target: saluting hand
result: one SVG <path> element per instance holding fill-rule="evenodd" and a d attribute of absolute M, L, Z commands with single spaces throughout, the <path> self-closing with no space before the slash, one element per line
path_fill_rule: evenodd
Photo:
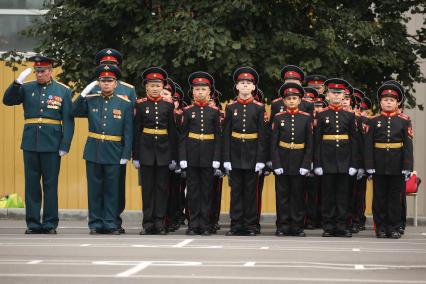
<path fill-rule="evenodd" d="M 32 73 L 32 68 L 28 68 L 26 69 L 22 72 L 21 72 L 16 80 L 17 83 L 22 84 L 23 84 L 24 81 L 27 76 L 31 73 Z"/>
<path fill-rule="evenodd" d="M 95 86 L 99 84 L 99 82 L 98 81 L 94 81 L 92 82 L 84 88 L 82 92 L 81 91 L 81 96 L 83 97 L 87 97 L 85 96 L 90 93 L 90 92 Z"/>

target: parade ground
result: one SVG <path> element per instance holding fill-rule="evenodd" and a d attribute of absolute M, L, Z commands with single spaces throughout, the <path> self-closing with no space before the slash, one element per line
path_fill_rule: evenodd
<path fill-rule="evenodd" d="M 321 238 L 322 230 L 306 230 L 307 237 L 275 237 L 273 223 L 263 225 L 262 234 L 255 237 L 227 237 L 223 234 L 229 229 L 224 225 L 217 235 L 205 236 L 186 236 L 184 226 L 178 231 L 165 236 L 139 236 L 140 226 L 138 222 L 125 222 L 126 234 L 117 236 L 103 235 L 89 235 L 85 221 L 65 221 L 60 223 L 57 235 L 24 235 L 25 221 L 0 220 L 0 283 L 121 283 L 252 283 L 270 282 L 293 283 L 426 283 L 426 227 L 408 227 L 404 236 L 400 240 L 384 239 L 376 239 L 371 227 L 351 238 Z"/>

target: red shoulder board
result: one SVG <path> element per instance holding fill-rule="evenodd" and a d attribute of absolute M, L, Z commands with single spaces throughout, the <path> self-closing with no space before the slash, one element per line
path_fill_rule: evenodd
<path fill-rule="evenodd" d="M 258 100 L 253 100 L 253 104 L 254 103 L 260 106 L 264 106 L 264 104 L 260 102 L 256 101 Z"/>
<path fill-rule="evenodd" d="M 323 112 L 327 110 L 330 110 L 328 109 L 330 108 L 327 107 L 323 108 L 323 109 L 318 111 L 317 113 L 319 113 Z"/>
<path fill-rule="evenodd" d="M 299 111 L 299 113 L 307 116 L 311 116 L 309 113 L 301 111 Z"/>
<path fill-rule="evenodd" d="M 301 98 L 303 99 L 301 100 L 309 103 L 313 103 L 313 102 L 305 98 Z"/>
<path fill-rule="evenodd" d="M 208 106 L 211 108 L 219 111 L 219 108 L 215 106 L 211 105 L 212 106 Z"/>
<path fill-rule="evenodd" d="M 147 101 L 147 100 L 146 96 L 145 98 L 136 99 L 138 100 L 135 102 L 140 103 Z"/>
<path fill-rule="evenodd" d="M 173 103 L 173 100 L 170 98 L 166 98 L 168 97 L 164 98 L 163 97 L 163 101 L 170 103 Z"/>
<path fill-rule="evenodd" d="M 282 115 L 286 113 L 286 111 L 281 111 L 283 112 L 279 112 L 275 114 L 275 116 Z"/>
<path fill-rule="evenodd" d="M 281 98 L 277 98 L 273 100 L 272 103 L 278 102 L 279 101 L 283 99 Z"/>
<path fill-rule="evenodd" d="M 398 115 L 399 117 L 406 120 L 410 120 L 410 117 L 407 115 L 403 113 L 402 113 Z"/>
<path fill-rule="evenodd" d="M 186 107 L 182 110 L 186 110 L 191 108 L 195 105 L 190 105 Z"/>

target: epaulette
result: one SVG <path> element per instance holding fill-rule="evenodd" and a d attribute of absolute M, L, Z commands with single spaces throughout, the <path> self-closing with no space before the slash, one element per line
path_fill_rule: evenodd
<path fill-rule="evenodd" d="M 170 98 L 165 97 L 164 99 L 163 97 L 163 101 L 170 103 L 174 104 L 173 103 L 173 100 Z"/>
<path fill-rule="evenodd" d="M 120 84 L 126 86 L 130 88 L 134 88 L 132 89 L 136 88 L 132 85 L 128 83 L 121 81 L 119 81 Z"/>
<path fill-rule="evenodd" d="M 186 106 L 183 110 L 186 110 L 191 108 L 195 105 L 188 105 L 190 106 Z"/>
<path fill-rule="evenodd" d="M 138 103 L 142 103 L 148 100 L 147 99 L 146 97 L 143 98 L 137 99 L 136 102 Z"/>
<path fill-rule="evenodd" d="M 55 82 L 59 84 L 68 89 L 72 89 L 70 87 L 65 84 L 55 80 Z"/>
<path fill-rule="evenodd" d="M 181 115 L 183 113 L 182 109 L 175 109 L 174 112 L 176 114 Z"/>
<path fill-rule="evenodd" d="M 282 100 L 282 98 L 277 98 L 273 100 L 272 103 L 274 103 Z"/>
<path fill-rule="evenodd" d="M 300 114 L 308 116 L 310 116 L 312 115 L 306 112 L 300 111 L 299 112 Z"/>
<path fill-rule="evenodd" d="M 275 116 L 282 115 L 286 113 L 286 111 L 283 111 L 276 113 Z"/>
<path fill-rule="evenodd" d="M 35 82 L 37 80 L 29 80 L 31 81 L 27 81 L 22 84 L 25 84 Z"/>
<path fill-rule="evenodd" d="M 317 113 L 321 113 L 327 110 L 330 110 L 328 109 L 330 108 L 327 107 L 323 108 L 323 109 L 318 111 Z"/>
<path fill-rule="evenodd" d="M 86 94 L 86 98 L 97 97 L 102 95 L 99 93 L 92 93 L 87 95 Z"/>
<path fill-rule="evenodd" d="M 403 113 L 401 113 L 397 116 L 400 117 L 406 120 L 411 120 L 409 116 Z"/>
<path fill-rule="evenodd" d="M 220 110 L 217 106 L 213 105 L 209 105 L 210 108 L 220 111 Z"/>
<path fill-rule="evenodd" d="M 117 95 L 117 97 L 128 102 L 131 102 L 128 97 L 129 96 L 123 95 Z"/>
<path fill-rule="evenodd" d="M 310 103 L 314 103 L 313 102 L 305 98 L 302 98 L 302 101 Z"/>
<path fill-rule="evenodd" d="M 255 104 L 260 106 L 264 106 L 264 104 L 256 100 L 253 100 L 253 104 L 254 102 Z"/>

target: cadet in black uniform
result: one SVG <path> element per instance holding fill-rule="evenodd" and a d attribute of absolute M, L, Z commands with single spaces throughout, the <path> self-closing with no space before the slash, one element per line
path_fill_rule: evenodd
<path fill-rule="evenodd" d="M 241 234 L 255 236 L 256 234 L 257 211 L 256 190 L 258 176 L 265 166 L 265 139 L 266 135 L 265 124 L 265 108 L 263 104 L 254 100 L 253 95 L 259 80 L 257 72 L 253 69 L 249 67 L 241 67 L 235 71 L 233 77 L 238 93 L 238 97 L 237 101 L 229 103 L 226 108 L 223 134 L 224 144 L 223 158 L 225 171 L 230 172 L 231 196 L 230 216 L 231 218 L 231 228 L 227 235 L 239 235 Z"/>
<path fill-rule="evenodd" d="M 397 103 L 402 101 L 403 95 L 401 89 L 394 85 L 389 84 L 385 84 L 378 89 L 377 96 L 380 103 L 381 113 L 370 120 L 368 124 L 364 126 L 365 140 L 365 167 L 368 173 L 373 175 L 373 216 L 376 228 L 376 235 L 379 239 L 387 237 L 396 239 L 401 237 L 398 228 L 401 222 L 401 187 L 405 187 L 405 178 L 409 176 L 413 169 L 413 132 L 411 122 L 408 116 L 399 112 Z"/>
<path fill-rule="evenodd" d="M 322 215 L 323 221 L 324 237 L 337 236 L 351 237 L 352 234 L 347 225 L 349 209 L 350 189 L 350 176 L 354 176 L 357 172 L 358 163 L 357 150 L 357 143 L 358 141 L 355 117 L 354 113 L 347 111 L 342 108 L 342 102 L 345 90 L 350 84 L 342 79 L 335 78 L 326 80 L 325 84 L 327 88 L 327 96 L 330 103 L 328 107 L 317 113 L 314 123 L 315 127 L 314 150 L 314 171 L 316 175 L 322 176 L 321 186 L 322 194 Z"/>
<path fill-rule="evenodd" d="M 286 105 L 286 110 L 275 115 L 272 124 L 271 147 L 271 154 L 275 178 L 277 218 L 277 236 L 290 235 L 305 237 L 305 234 L 303 230 L 305 213 L 303 185 L 305 176 L 310 170 L 313 156 L 313 132 L 312 119 L 311 115 L 298 109 L 304 94 L 304 90 L 300 85 L 293 83 L 285 83 L 280 89 L 280 93 Z"/>
<path fill-rule="evenodd" d="M 176 141 L 177 137 L 176 128 L 174 121 L 174 105 L 172 100 L 164 99 L 161 95 L 167 79 L 167 73 L 162 68 L 156 67 L 151 67 L 144 71 L 142 75 L 144 84 L 147 92 L 146 97 L 136 104 L 136 108 L 134 138 L 135 136 L 133 157 L 135 166 L 139 168 L 141 176 L 143 208 L 143 230 L 140 234 L 166 234 L 165 223 L 165 218 L 167 210 L 167 206 L 169 182 L 169 167 L 177 158 Z"/>
<path fill-rule="evenodd" d="M 214 80 L 212 76 L 205 72 L 199 71 L 191 74 L 188 79 L 188 82 L 192 91 L 193 100 L 193 104 L 185 108 L 183 112 L 179 146 L 179 151 L 180 167 L 187 170 L 187 194 L 189 214 L 189 220 L 187 234 L 192 235 L 198 234 L 205 235 L 210 235 L 210 225 L 209 220 L 212 192 L 212 186 L 214 174 L 214 170 L 220 167 L 221 144 L 220 121 L 220 113 L 218 108 L 209 104 L 210 97 L 214 90 Z"/>

